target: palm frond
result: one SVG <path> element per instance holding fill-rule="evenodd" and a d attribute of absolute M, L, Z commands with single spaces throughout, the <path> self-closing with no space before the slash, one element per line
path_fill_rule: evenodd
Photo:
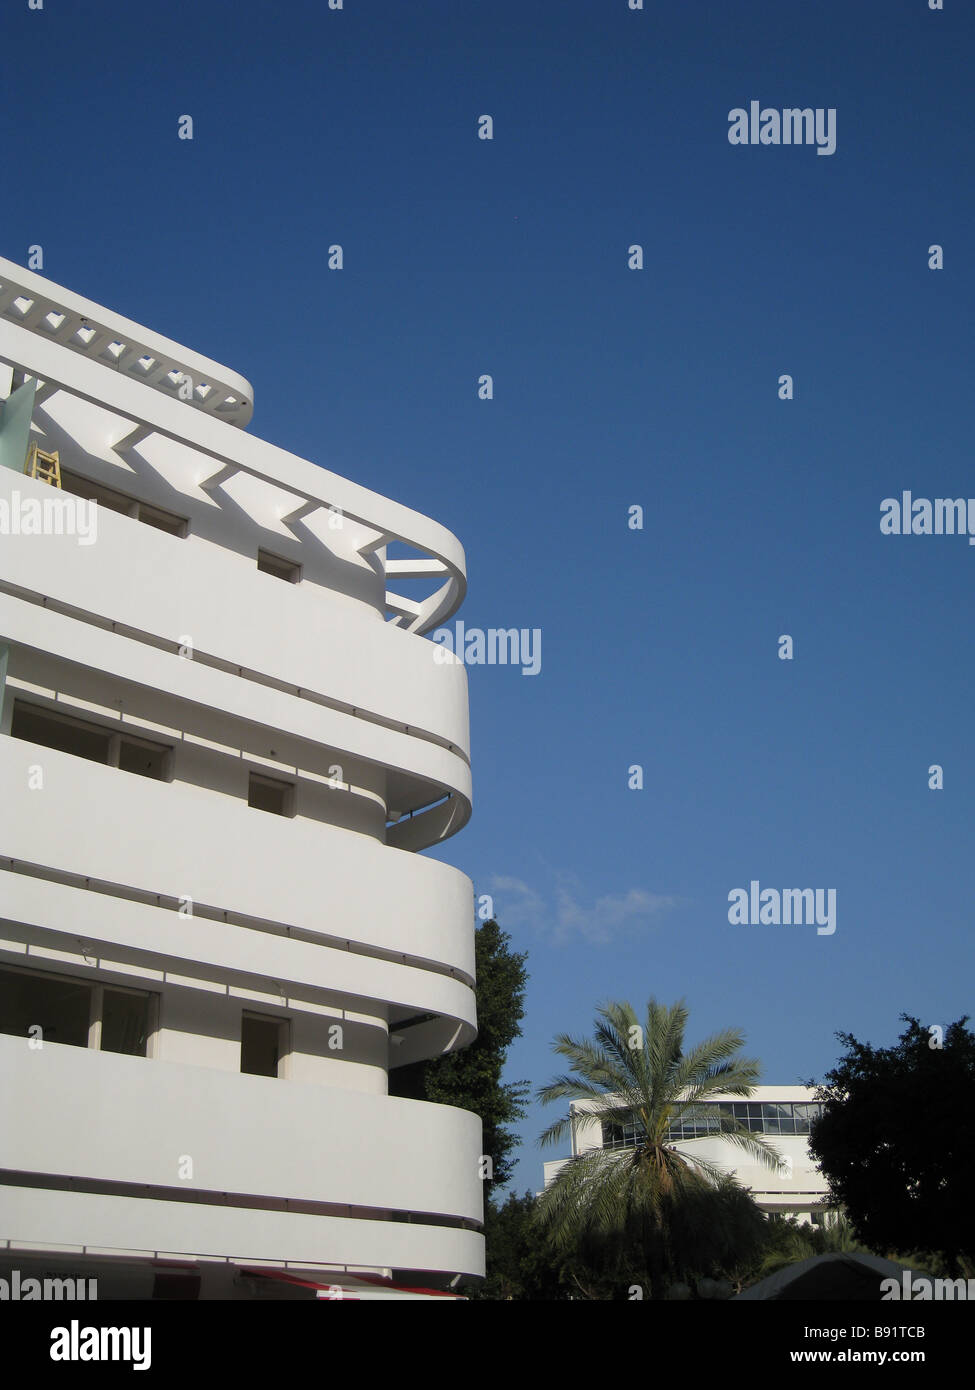
<path fill-rule="evenodd" d="M 548 1147 L 571 1137 L 572 1131 L 572 1115 L 563 1115 L 548 1126 L 541 1134 L 537 1142 L 540 1147 Z"/>
<path fill-rule="evenodd" d="M 537 1202 L 540 1229 L 562 1250 L 584 1240 L 625 1242 L 628 1249 L 658 1250 L 668 1241 L 668 1230 L 693 1230 L 696 1222 L 754 1223 L 758 1208 L 721 1163 L 695 1150 L 696 1140 L 682 1141 L 681 1148 L 665 1141 L 669 1126 L 679 1118 L 708 1116 L 705 1136 L 725 1138 L 769 1169 L 782 1163 L 775 1147 L 737 1121 L 729 1108 L 716 1109 L 713 1098 L 719 1094 L 748 1097 L 761 1072 L 758 1062 L 740 1055 L 745 1036 L 737 1029 L 723 1029 L 684 1051 L 689 1010 L 682 999 L 669 1007 L 650 997 L 642 1029 L 629 1002 L 610 1002 L 598 1008 L 592 1038 L 580 1039 L 562 1033 L 555 1039 L 554 1050 L 569 1061 L 569 1070 L 537 1090 L 542 1102 L 578 1101 L 589 1124 L 635 1125 L 636 1144 L 628 1149 L 595 1148 L 569 1158 Z M 546 1128 L 539 1142 L 549 1144 L 569 1136 L 576 1115 L 571 1112 Z"/>
<path fill-rule="evenodd" d="M 683 1050 L 683 1040 L 689 1013 L 683 999 L 668 1008 L 652 998 L 648 1002 L 646 1020 L 646 1040 L 648 1063 L 652 1078 L 652 1111 L 659 1111 L 675 1094 L 673 1079 L 680 1066 Z"/>
<path fill-rule="evenodd" d="M 673 1077 L 673 1084 L 681 1091 L 698 1092 L 692 1098 L 697 1099 L 708 1090 L 733 1089 L 739 1086 L 753 1084 L 760 1074 L 759 1064 L 738 1057 L 739 1050 L 744 1044 L 744 1036 L 739 1030 L 727 1029 L 711 1036 L 695 1046 L 682 1057 Z"/>
<path fill-rule="evenodd" d="M 719 1133 L 737 1147 L 743 1150 L 748 1156 L 756 1159 L 765 1167 L 774 1171 L 782 1166 L 783 1158 L 775 1146 L 755 1132 L 749 1130 L 732 1120 L 727 1127 L 722 1123 Z"/>

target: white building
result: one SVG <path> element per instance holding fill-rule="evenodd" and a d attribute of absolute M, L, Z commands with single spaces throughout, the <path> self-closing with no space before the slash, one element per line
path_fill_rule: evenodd
<path fill-rule="evenodd" d="M 758 1206 L 765 1212 L 795 1216 L 800 1222 L 821 1224 L 827 1215 L 823 1206 L 828 1187 L 808 1152 L 809 1123 L 820 1110 L 813 1088 L 798 1086 L 755 1086 L 748 1101 L 723 1093 L 697 1106 L 694 1118 L 677 1119 L 666 1138 L 679 1151 L 702 1157 L 749 1188 Z M 571 1102 L 572 1157 L 598 1148 L 615 1149 L 634 1147 L 640 1135 L 639 1126 L 621 1120 L 620 1125 L 606 1125 L 591 1114 L 592 1102 Z M 729 1107 L 741 1125 L 762 1136 L 779 1154 L 783 1162 L 776 1172 L 715 1131 L 718 1130 L 717 1107 Z M 563 1158 L 544 1164 L 546 1188 L 568 1159 Z"/>
<path fill-rule="evenodd" d="M 475 1037 L 473 887 L 461 872 L 418 853 L 462 829 L 471 810 L 466 672 L 423 635 L 454 614 L 466 590 L 463 548 L 447 530 L 411 510 L 246 433 L 254 393 L 244 378 L 20 267 L 0 260 L 0 1065 L 0 1276 L 57 1270 L 149 1296 L 268 1296 L 321 1284 L 361 1294 L 393 1284 L 447 1291 L 459 1275 L 483 1274 L 481 1127 L 473 1114 L 395 1096 L 395 1068 L 466 1045 Z M 49 482 L 57 453 L 62 487 Z"/>

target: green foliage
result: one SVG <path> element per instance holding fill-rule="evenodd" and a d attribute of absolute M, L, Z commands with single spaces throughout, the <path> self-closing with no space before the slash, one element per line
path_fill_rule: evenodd
<path fill-rule="evenodd" d="M 850 1223 L 841 1215 L 835 1215 L 829 1225 L 816 1226 L 800 1223 L 793 1216 L 772 1215 L 766 1218 L 766 1237 L 759 1261 L 745 1261 L 736 1271 L 736 1287 L 745 1287 L 787 1266 L 815 1256 L 831 1253 L 877 1253 L 869 1250 L 858 1241 Z"/>
<path fill-rule="evenodd" d="M 875 1251 L 912 1250 L 940 1256 L 950 1275 L 963 1266 L 965 1254 L 975 1254 L 975 1210 L 971 1182 L 971 1155 L 975 1146 L 975 1038 L 964 1017 L 945 1029 L 942 1046 L 917 1019 L 902 1014 L 906 1026 L 896 1046 L 880 1049 L 858 1042 L 852 1034 L 837 1034 L 847 1050 L 816 1095 L 825 1107 L 822 1117 L 811 1126 L 810 1150 L 828 1181 L 831 1204 L 842 1207 L 859 1239 Z"/>
<path fill-rule="evenodd" d="M 568 1285 L 562 1273 L 562 1261 L 551 1248 L 536 1219 L 536 1199 L 529 1191 L 520 1196 L 512 1192 L 500 1207 L 490 1200 L 485 1206 L 485 1231 L 487 1255 L 486 1279 L 479 1288 L 471 1291 L 471 1298 L 510 1301 L 560 1300 L 568 1297 Z"/>
<path fill-rule="evenodd" d="M 557 1249 L 539 1216 L 539 1201 L 528 1192 L 521 1196 L 511 1194 L 500 1208 L 491 1204 L 486 1212 L 487 1276 L 482 1286 L 465 1290 L 474 1299 L 529 1301 L 624 1301 L 651 1296 L 647 1253 L 633 1233 L 602 1234 L 587 1231 L 571 1249 Z M 725 1279 L 728 1293 L 759 1277 L 768 1245 L 767 1222 L 743 1189 L 729 1183 L 725 1192 L 702 1188 L 699 1200 L 672 1206 L 665 1215 L 666 1239 L 670 1256 L 662 1273 L 664 1295 L 679 1281 L 686 1282 L 692 1295 L 705 1289 L 705 1279 L 716 1276 Z M 748 1279 L 736 1273 L 743 1260 L 747 1266 Z"/>
<path fill-rule="evenodd" d="M 569 1159 L 538 1201 L 538 1215 L 555 1249 L 580 1257 L 588 1269 L 645 1286 L 652 1297 L 663 1297 L 671 1284 L 725 1271 L 734 1263 L 758 1255 L 765 1238 L 764 1217 L 748 1193 L 692 1147 L 697 1141 L 688 1141 L 685 1153 L 665 1142 L 669 1126 L 682 1117 L 697 1118 L 700 1104 L 720 1092 L 747 1098 L 759 1074 L 759 1063 L 739 1056 L 745 1038 L 736 1030 L 724 1030 L 685 1051 L 684 1040 L 688 1012 L 682 1001 L 668 1008 L 651 998 L 641 1024 L 629 1003 L 612 1003 L 598 1010 L 593 1039 L 574 1039 L 564 1034 L 557 1037 L 554 1050 L 569 1060 L 570 1070 L 539 1090 L 542 1102 L 581 1100 L 598 1122 L 619 1123 L 622 1114 L 631 1114 L 644 1132 L 632 1150 L 593 1149 Z M 781 1159 L 772 1145 L 723 1112 L 716 1132 L 768 1167 L 777 1167 Z M 563 1116 L 543 1132 L 542 1144 L 566 1138 L 572 1117 Z"/>
<path fill-rule="evenodd" d="M 492 1190 L 505 1186 L 513 1172 L 512 1152 L 520 1141 L 507 1127 L 524 1116 L 528 1082 L 503 1083 L 501 1078 L 508 1048 L 521 1033 L 527 972 L 525 966 L 527 954 L 510 951 L 510 938 L 493 919 L 477 926 L 475 937 L 476 990 L 478 1037 L 470 1047 L 390 1072 L 390 1093 L 463 1108 L 479 1115 L 483 1128 L 483 1153 L 492 1159 L 493 1177 L 485 1182 L 486 1203 Z"/>

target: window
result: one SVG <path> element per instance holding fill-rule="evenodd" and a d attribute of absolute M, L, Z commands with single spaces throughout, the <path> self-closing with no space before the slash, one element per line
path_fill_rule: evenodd
<path fill-rule="evenodd" d="M 28 704 L 18 700 L 15 704 L 11 729 L 12 736 L 158 780 L 170 780 L 172 751 L 170 747 L 122 733 L 39 706 Z"/>
<path fill-rule="evenodd" d="M 257 556 L 257 565 L 259 570 L 291 583 L 297 583 L 301 576 L 301 566 L 298 564 L 260 549 Z"/>
<path fill-rule="evenodd" d="M 779 1128 L 777 1132 L 783 1135 L 796 1133 L 796 1128 L 793 1113 L 793 1106 L 790 1104 L 779 1104 L 771 1107 L 777 1114 Z"/>
<path fill-rule="evenodd" d="M 720 1128 L 720 1118 L 715 1105 L 704 1103 L 688 1107 L 670 1127 L 672 1138 L 695 1138 L 718 1132 Z"/>
<path fill-rule="evenodd" d="M 146 1056 L 147 1046 L 150 1029 L 150 997 L 146 994 L 104 986 L 102 993 L 102 1003 L 100 1023 L 100 1049 L 105 1051 L 135 1056 Z"/>
<path fill-rule="evenodd" d="M 754 1133 L 773 1135 L 809 1134 L 811 1122 L 821 1114 L 822 1106 L 818 1104 L 739 1102 L 726 1103 L 702 1102 L 684 1110 L 682 1114 L 671 1120 L 664 1141 L 670 1143 L 720 1132 L 720 1114 L 734 1118 L 740 1126 Z M 641 1143 L 645 1136 L 641 1126 L 634 1124 L 632 1115 L 620 1111 L 620 1121 L 614 1124 L 602 1123 L 602 1147 L 607 1148 L 629 1148 Z"/>
<path fill-rule="evenodd" d="M 283 816 L 294 816 L 294 784 L 253 773 L 249 774 L 248 805 L 257 809 Z"/>
<path fill-rule="evenodd" d="M 793 1106 L 797 1134 L 810 1134 L 810 1126 L 822 1113 L 822 1104 L 797 1104 Z"/>
<path fill-rule="evenodd" d="M 614 1124 L 603 1122 L 603 1148 L 624 1148 L 635 1147 L 645 1141 L 646 1133 L 642 1125 L 636 1123 L 633 1116 L 624 1112 L 620 1112 L 620 1123 Z"/>
<path fill-rule="evenodd" d="M 33 974 L 26 971 L 2 969 L 0 973 L 0 1032 L 38 1040 L 84 1047 L 88 1046 L 91 1007 L 91 987 L 58 975 Z"/>
<path fill-rule="evenodd" d="M 62 489 L 67 492 L 97 502 L 99 506 L 126 515 L 134 517 L 137 511 L 137 504 L 135 500 L 68 470 L 61 469 Z"/>
<path fill-rule="evenodd" d="M 39 707 L 15 701 L 11 731 L 12 736 L 91 760 L 108 763 L 111 735 L 108 730 L 60 715 Z"/>
<path fill-rule="evenodd" d="M 188 532 L 189 523 L 187 519 L 123 494 L 93 480 L 62 469 L 62 489 L 74 495 L 96 501 L 99 506 L 130 517 L 173 535 L 184 537 Z"/>
<path fill-rule="evenodd" d="M 272 1077 L 280 1076 L 280 1063 L 287 1049 L 287 1022 L 275 1018 L 244 1013 L 242 1017 L 241 1034 L 241 1054 L 240 1069 L 242 1073 Z"/>
<path fill-rule="evenodd" d="M 121 734 L 119 738 L 117 766 L 122 770 L 158 780 L 169 780 L 171 756 L 172 750 L 167 747 Z"/>
<path fill-rule="evenodd" d="M 60 974 L 35 972 L 18 968 L 0 968 L 0 1032 L 65 1045 L 87 1047 L 135 1056 L 146 1056 L 154 1018 L 154 997 L 146 992 L 94 982 L 80 981 Z"/>
<path fill-rule="evenodd" d="M 138 520 L 157 529 L 178 537 L 185 537 L 188 531 L 188 520 L 144 503 L 138 503 Z"/>
<path fill-rule="evenodd" d="M 201 1274 L 199 1270 L 171 1268 L 155 1268 L 152 1300 L 179 1300 L 186 1301 L 199 1299 L 201 1280 Z"/>

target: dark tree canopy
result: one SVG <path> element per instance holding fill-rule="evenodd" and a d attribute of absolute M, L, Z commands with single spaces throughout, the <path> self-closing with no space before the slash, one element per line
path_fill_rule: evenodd
<path fill-rule="evenodd" d="M 966 1027 L 967 1015 L 946 1028 L 942 1039 L 912 1016 L 901 1015 L 906 1027 L 895 1047 L 875 1048 L 844 1032 L 837 1035 L 847 1050 L 817 1093 L 825 1112 L 812 1128 L 809 1147 L 829 1184 L 832 1203 L 842 1206 L 859 1239 L 873 1250 L 936 1252 L 954 1266 L 959 1256 L 975 1254 L 975 1198 L 971 1178 L 972 1155 L 975 1150 L 975 1035 Z"/>
<path fill-rule="evenodd" d="M 508 1047 L 521 1033 L 527 972 L 525 966 L 526 954 L 510 951 L 510 938 L 493 919 L 477 926 L 475 938 L 476 988 L 478 1037 L 470 1047 L 390 1072 L 390 1091 L 395 1094 L 463 1108 L 480 1115 L 483 1128 L 483 1153 L 492 1160 L 492 1178 L 485 1180 L 485 1201 L 492 1190 L 505 1186 L 513 1172 L 512 1152 L 520 1140 L 506 1127 L 523 1116 L 527 1082 L 502 1083 L 501 1078 Z"/>
<path fill-rule="evenodd" d="M 503 1204 L 486 1206 L 487 1276 L 482 1286 L 467 1291 L 476 1299 L 528 1301 L 559 1301 L 566 1300 L 629 1301 L 650 1296 L 651 1282 L 645 1232 L 624 1230 L 615 1235 L 586 1235 L 569 1249 L 557 1250 L 538 1218 L 538 1200 L 528 1192 L 520 1196 L 511 1192 Z M 779 1246 L 773 1244 L 771 1228 L 749 1194 L 730 1181 L 717 1190 L 702 1185 L 689 1200 L 664 1203 L 665 1251 L 663 1262 L 668 1284 L 684 1281 L 698 1291 L 712 1275 L 727 1281 L 727 1292 L 742 1286 L 745 1276 L 761 1277 L 763 1259 Z M 797 1258 L 820 1252 L 813 1240 L 803 1244 Z"/>
<path fill-rule="evenodd" d="M 511 1191 L 501 1206 L 490 1200 L 485 1206 L 486 1278 L 480 1287 L 469 1290 L 470 1296 L 479 1299 L 510 1301 L 552 1301 L 567 1298 L 568 1292 L 560 1273 L 561 1260 L 550 1248 L 543 1233 L 535 1222 L 535 1197 L 529 1191 L 520 1196 Z"/>

